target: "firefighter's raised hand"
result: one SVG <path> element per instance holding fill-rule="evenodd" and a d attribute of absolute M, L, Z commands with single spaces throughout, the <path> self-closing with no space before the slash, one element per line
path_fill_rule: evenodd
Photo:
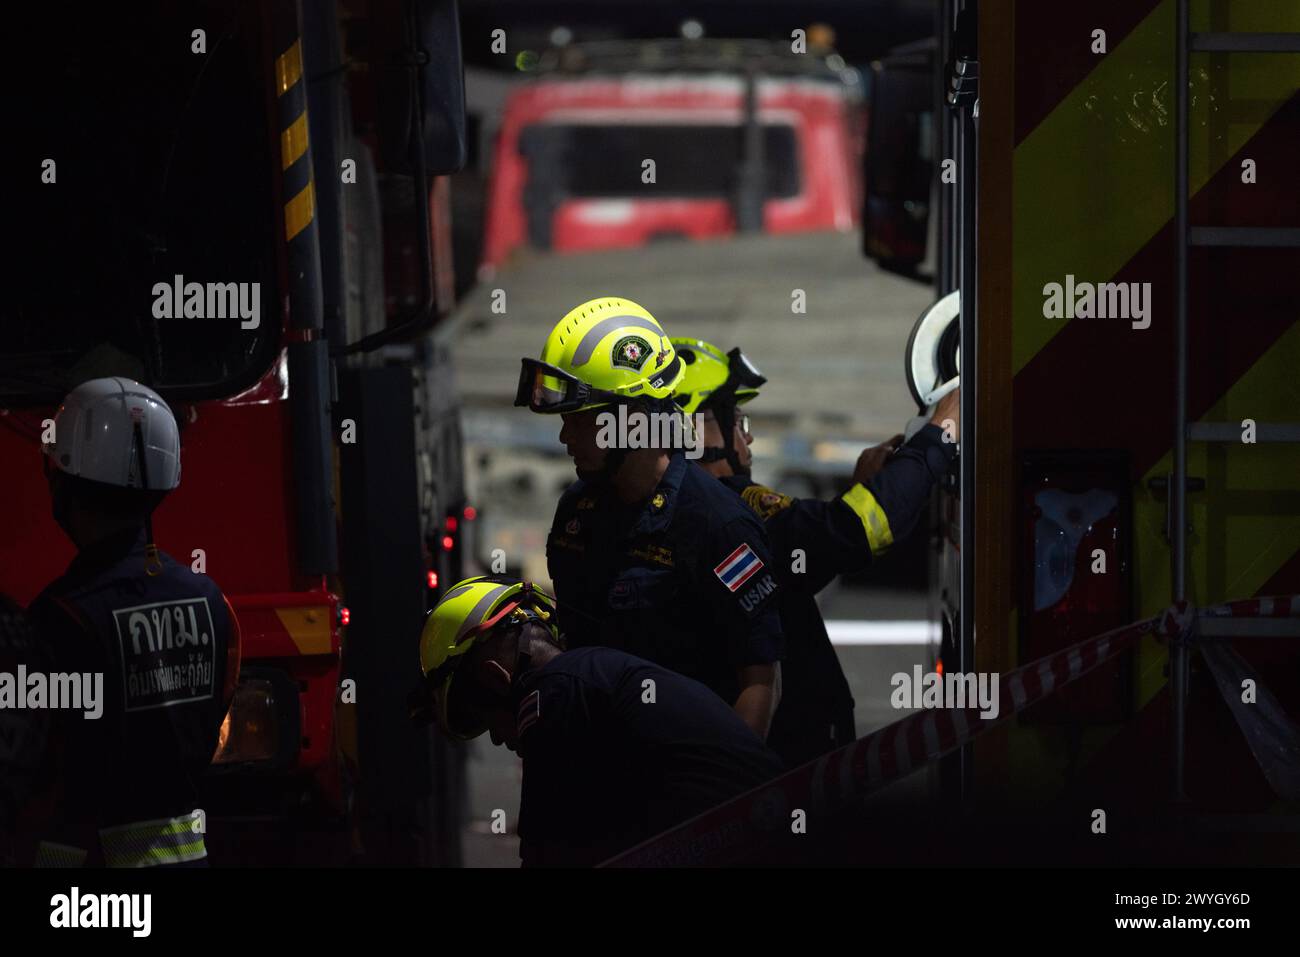
<path fill-rule="evenodd" d="M 853 477 L 856 483 L 864 483 L 879 473 L 895 450 L 905 441 L 903 435 L 899 434 L 879 444 L 864 450 L 859 457 L 856 464 Z"/>
<path fill-rule="evenodd" d="M 954 442 L 960 441 L 960 386 L 940 399 L 934 409 L 929 421 L 944 431 L 949 441 Z"/>

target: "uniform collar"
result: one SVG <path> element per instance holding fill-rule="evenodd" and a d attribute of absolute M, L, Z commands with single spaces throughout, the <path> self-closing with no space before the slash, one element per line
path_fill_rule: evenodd
<path fill-rule="evenodd" d="M 119 532 L 102 539 L 90 546 L 79 551 L 70 566 L 69 570 L 110 565 L 138 550 L 142 552 L 146 545 L 144 527 Z"/>
<path fill-rule="evenodd" d="M 680 493 L 682 481 L 690 464 L 680 451 L 674 453 L 665 472 L 652 495 L 644 502 L 638 515 L 628 532 L 629 537 L 638 536 L 661 531 L 670 525 Z"/>
<path fill-rule="evenodd" d="M 515 714 L 515 721 L 517 741 L 516 746 L 519 757 L 525 757 L 524 733 L 542 719 L 539 685 L 542 675 L 550 666 L 561 658 L 562 653 L 540 667 L 529 666 L 512 681 L 510 697 Z"/>

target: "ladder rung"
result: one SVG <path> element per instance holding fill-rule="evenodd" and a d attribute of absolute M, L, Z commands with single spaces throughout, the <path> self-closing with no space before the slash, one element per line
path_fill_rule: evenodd
<path fill-rule="evenodd" d="M 1300 34 L 1290 33 L 1272 33 L 1214 32 L 1212 33 L 1193 33 L 1190 37 L 1190 50 L 1198 52 L 1300 52 Z"/>
<path fill-rule="evenodd" d="M 1242 442 L 1242 427 L 1239 423 L 1229 422 L 1199 422 L 1190 424 L 1188 428 L 1188 437 L 1191 441 L 1237 443 Z M 1288 423 L 1257 423 L 1255 430 L 1255 440 L 1261 442 L 1300 443 L 1300 424 Z"/>
<path fill-rule="evenodd" d="M 1294 227 L 1271 228 L 1263 227 L 1192 227 L 1189 231 L 1189 244 L 1195 246 L 1248 247 L 1300 247 L 1300 228 Z"/>

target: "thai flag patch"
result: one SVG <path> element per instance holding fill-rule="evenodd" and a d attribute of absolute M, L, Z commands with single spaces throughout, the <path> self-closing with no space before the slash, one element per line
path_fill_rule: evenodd
<path fill-rule="evenodd" d="M 751 577 L 763 567 L 763 563 L 753 551 L 748 544 L 742 544 L 717 566 L 713 571 L 719 579 L 731 592 L 735 592 Z"/>

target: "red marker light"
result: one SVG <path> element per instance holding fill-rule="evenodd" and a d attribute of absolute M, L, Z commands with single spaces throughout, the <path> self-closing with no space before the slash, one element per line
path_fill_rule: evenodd
<path fill-rule="evenodd" d="M 476 509 L 472 506 L 466 506 L 463 511 L 464 518 L 468 521 L 473 521 L 477 515 Z"/>
<path fill-rule="evenodd" d="M 434 589 L 438 587 L 438 576 L 437 572 L 433 570 L 429 570 L 427 574 L 428 589 Z"/>
<path fill-rule="evenodd" d="M 456 517 L 452 516 L 448 516 L 446 520 L 446 530 L 453 533 L 458 529 L 458 521 Z"/>
<path fill-rule="evenodd" d="M 340 624 L 346 626 L 350 624 L 350 610 L 345 606 L 341 606 L 339 610 L 339 618 Z"/>
<path fill-rule="evenodd" d="M 943 671 L 943 663 L 940 657 L 936 662 L 935 668 L 935 672 L 938 676 L 942 677 L 944 672 Z"/>
<path fill-rule="evenodd" d="M 449 551 L 453 548 L 454 541 L 451 535 L 444 535 L 442 539 L 442 545 L 443 549 Z"/>

